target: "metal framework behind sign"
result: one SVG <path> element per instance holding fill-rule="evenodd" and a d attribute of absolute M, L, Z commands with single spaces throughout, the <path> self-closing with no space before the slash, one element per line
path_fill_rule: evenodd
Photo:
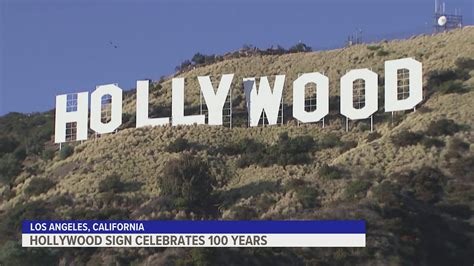
<path fill-rule="evenodd" d="M 65 134 L 66 138 L 66 142 L 76 141 L 77 137 L 77 122 L 70 122 L 66 124 Z M 66 112 L 76 112 L 77 110 L 77 93 L 67 94 L 66 108 Z"/>
<path fill-rule="evenodd" d="M 312 112 L 316 110 L 317 108 L 317 85 L 314 83 L 310 83 L 306 85 L 305 89 L 305 93 L 304 110 L 307 112 Z M 325 125 L 325 121 L 323 117 L 320 121 L 319 121 L 311 123 L 304 123 L 307 124 L 318 124 L 316 123 L 322 122 L 322 126 L 324 129 Z M 298 73 L 298 77 L 300 77 L 302 73 Z M 298 126 L 300 125 L 300 121 L 297 121 Z M 320 73 L 324 74 L 324 70 Z"/>
<path fill-rule="evenodd" d="M 365 107 L 365 80 L 361 79 L 358 79 L 353 82 L 353 107 L 357 109 L 361 109 L 361 108 Z"/>
<path fill-rule="evenodd" d="M 224 103 L 223 109 L 222 112 L 222 126 L 232 128 L 232 88 L 229 88 L 229 93 Z M 201 115 L 205 115 L 205 122 L 208 123 L 208 108 L 203 97 L 202 91 L 200 89 L 200 113 Z"/>
<path fill-rule="evenodd" d="M 283 96 L 282 99 L 278 114 L 277 120 L 278 122 L 276 123 L 283 125 L 284 123 L 284 119 L 283 115 L 284 109 Z M 264 110 L 262 110 L 262 113 L 259 120 L 258 125 L 263 125 L 261 126 L 269 125 L 268 119 Z M 249 120 L 249 128 L 250 126 L 250 117 Z"/>
<path fill-rule="evenodd" d="M 403 100 L 408 98 L 409 96 L 409 70 L 407 69 L 400 69 L 398 70 L 397 71 L 397 99 L 399 100 Z"/>
<path fill-rule="evenodd" d="M 111 114 L 112 108 L 111 106 L 112 102 L 112 98 L 110 94 L 105 94 L 101 99 L 101 122 L 103 123 L 107 123 L 111 121 Z"/>

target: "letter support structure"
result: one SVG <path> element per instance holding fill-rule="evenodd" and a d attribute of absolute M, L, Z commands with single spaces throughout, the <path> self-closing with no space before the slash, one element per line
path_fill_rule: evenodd
<path fill-rule="evenodd" d="M 230 87 L 229 92 L 229 94 L 226 99 L 223 107 L 222 114 L 222 118 L 223 126 L 228 126 L 226 127 L 232 128 L 232 87 Z M 201 89 L 200 91 L 200 115 L 205 115 L 206 117 L 206 123 L 208 119 L 208 109 L 204 99 L 203 101 L 203 95 Z"/>

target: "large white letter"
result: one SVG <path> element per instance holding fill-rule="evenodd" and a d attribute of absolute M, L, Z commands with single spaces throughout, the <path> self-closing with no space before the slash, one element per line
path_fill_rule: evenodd
<path fill-rule="evenodd" d="M 191 125 L 195 123 L 198 124 L 205 124 L 205 115 L 198 115 L 184 116 L 184 78 L 173 78 L 172 81 L 172 125 Z"/>
<path fill-rule="evenodd" d="M 169 117 L 149 119 L 149 80 L 142 80 L 137 82 L 137 90 L 136 95 L 137 93 L 136 104 L 136 128 L 147 126 L 151 126 L 164 125 L 169 124 Z"/>
<path fill-rule="evenodd" d="M 341 114 L 352 120 L 363 119 L 370 117 L 378 108 L 378 75 L 368 69 L 358 69 L 350 71 L 341 78 L 340 104 Z M 364 87 L 365 95 L 360 100 L 364 102 L 364 106 L 359 109 L 354 107 L 353 102 L 353 97 L 354 81 L 359 79 L 363 79 L 365 85 Z"/>
<path fill-rule="evenodd" d="M 103 134 L 112 132 L 119 127 L 122 123 L 122 90 L 117 86 L 113 84 L 104 85 L 98 86 L 96 90 L 91 94 L 91 128 L 99 134 Z M 106 95 L 110 95 L 111 99 L 111 120 L 106 123 L 101 122 L 102 101 L 102 97 Z"/>
<path fill-rule="evenodd" d="M 198 80 L 209 112 L 208 115 L 208 125 L 222 125 L 222 114 L 225 101 L 228 95 L 234 74 L 226 74 L 222 76 L 218 89 L 216 93 L 213 87 L 209 76 L 198 76 Z"/>
<path fill-rule="evenodd" d="M 262 112 L 266 113 L 269 124 L 273 125 L 277 124 L 278 114 L 280 106 L 283 88 L 285 79 L 285 75 L 276 75 L 273 92 L 272 91 L 266 76 L 260 78 L 260 85 L 257 92 L 256 78 L 244 78 L 243 82 L 246 98 L 248 113 L 249 111 L 250 126 L 257 126 Z"/>
<path fill-rule="evenodd" d="M 61 143 L 66 141 L 66 123 L 76 122 L 76 130 L 77 141 L 87 139 L 88 125 L 88 92 L 80 92 L 82 93 L 72 94 L 70 96 L 75 98 L 68 100 L 68 94 L 60 95 L 56 96 L 56 104 L 55 127 L 55 143 Z M 73 106 L 74 110 L 67 110 Z"/>
<path fill-rule="evenodd" d="M 398 111 L 412 109 L 419 103 L 422 101 L 422 64 L 416 60 L 411 58 L 406 58 L 404 59 L 385 61 L 385 112 Z M 398 70 L 402 69 L 408 70 L 409 79 L 408 80 L 408 91 L 408 98 L 398 100 Z"/>
<path fill-rule="evenodd" d="M 315 122 L 319 121 L 329 113 L 329 78 L 317 72 L 312 73 L 307 73 L 303 74 L 299 77 L 293 82 L 293 117 L 304 123 Z M 315 83 L 317 91 L 316 92 L 316 110 L 309 112 L 305 111 L 305 86 L 309 83 Z"/>

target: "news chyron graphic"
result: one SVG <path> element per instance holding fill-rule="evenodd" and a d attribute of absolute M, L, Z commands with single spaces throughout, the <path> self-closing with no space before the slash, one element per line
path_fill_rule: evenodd
<path fill-rule="evenodd" d="M 76 221 L 72 222 L 56 221 L 28 221 L 23 223 L 23 232 L 22 239 L 23 247 L 365 247 L 365 221 L 217 221 L 133 221 Z"/>
<path fill-rule="evenodd" d="M 473 265 L 474 147 L 474 2 L 461 0 L 412 2 L 394 1 L 237 1 L 92 1 L 2 0 L 0 10 L 0 265 Z"/>

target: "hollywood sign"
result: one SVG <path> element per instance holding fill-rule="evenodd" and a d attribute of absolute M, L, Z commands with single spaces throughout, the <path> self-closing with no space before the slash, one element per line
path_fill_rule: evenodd
<path fill-rule="evenodd" d="M 410 58 L 385 61 L 385 112 L 391 112 L 412 109 L 422 101 L 422 64 L 414 59 Z M 340 80 L 340 113 L 350 120 L 367 119 L 378 110 L 378 74 L 368 69 L 355 69 L 346 73 Z M 314 72 L 301 74 L 293 83 L 293 117 L 303 123 L 317 122 L 324 118 L 329 112 L 329 78 L 320 73 Z M 258 124 L 263 111 L 266 115 L 269 125 L 277 124 L 285 79 L 285 75 L 277 75 L 272 89 L 267 77 L 261 77 L 258 86 L 255 77 L 243 79 L 244 88 L 248 113 L 249 126 L 254 127 Z M 171 123 L 174 126 L 180 125 L 205 124 L 205 115 L 184 115 L 184 78 L 172 78 L 172 117 L 150 118 L 148 113 L 149 99 L 149 81 L 137 81 L 136 98 L 136 127 L 167 125 Z M 99 134 L 113 133 L 122 123 L 122 89 L 113 83 L 96 87 L 95 91 L 91 93 L 90 110 L 90 128 Z M 88 92 L 79 92 L 72 101 L 74 108 L 70 108 L 71 104 L 67 94 L 56 96 L 55 143 L 61 143 L 66 141 L 67 124 L 75 123 L 75 140 L 86 140 L 88 136 L 88 125 L 89 117 Z M 231 87 L 234 74 L 223 74 L 216 91 L 213 86 L 209 76 L 197 76 L 201 91 L 208 109 L 208 125 L 223 125 L 223 108 Z M 365 96 L 363 107 L 357 108 L 353 106 L 353 89 L 355 80 L 363 80 Z M 312 111 L 305 111 L 305 92 L 307 84 L 316 84 L 316 109 Z M 110 120 L 104 123 L 101 118 L 102 110 L 102 100 L 104 96 L 110 97 Z M 399 99 L 400 70 L 406 71 L 408 77 L 403 84 L 407 98 Z"/>

